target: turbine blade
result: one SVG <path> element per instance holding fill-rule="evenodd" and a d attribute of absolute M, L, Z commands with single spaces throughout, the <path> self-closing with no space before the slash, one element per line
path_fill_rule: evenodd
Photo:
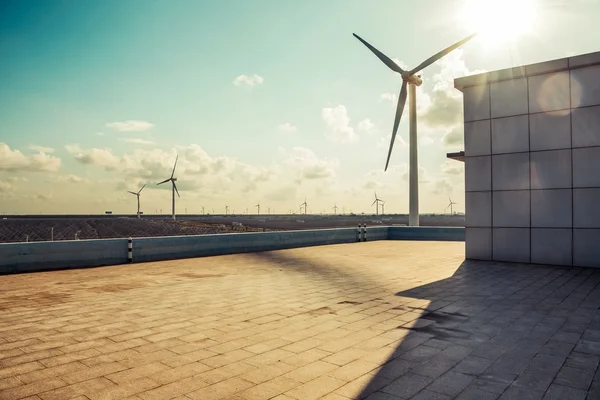
<path fill-rule="evenodd" d="M 376 199 L 371 205 L 371 206 L 375 204 L 377 201 Z"/>
<path fill-rule="evenodd" d="M 141 191 L 145 188 L 146 184 L 145 183 L 139 191 L 138 194 L 142 192 Z"/>
<path fill-rule="evenodd" d="M 438 60 L 460 46 L 468 41 L 474 37 L 477 34 L 475 33 L 458 42 L 439 52 L 433 56 L 429 58 L 423 62 L 418 66 L 409 72 L 409 75 L 412 75 L 420 71 Z"/>
<path fill-rule="evenodd" d="M 170 178 L 168 179 L 167 179 L 161 182 L 160 182 L 156 184 L 159 185 L 167 182 L 171 180 L 171 178 Z"/>
<path fill-rule="evenodd" d="M 128 191 L 128 193 L 130 193 L 136 195 L 138 194 L 136 192 Z"/>
<path fill-rule="evenodd" d="M 400 66 L 399 66 L 393 61 L 388 57 L 374 47 L 364 40 L 359 36 L 353 32 L 353 35 L 367 47 L 385 64 L 392 70 L 401 74 L 404 72 Z"/>
<path fill-rule="evenodd" d="M 174 181 L 172 181 L 173 186 L 175 190 L 177 193 L 178 197 L 180 197 L 177 187 Z"/>
<path fill-rule="evenodd" d="M 177 155 L 175 163 L 173 169 L 172 173 L 171 178 L 173 178 L 175 169 L 176 167 L 177 162 L 178 158 L 178 155 Z"/>
<path fill-rule="evenodd" d="M 397 132 L 406 100 L 407 96 L 407 82 L 403 81 L 398 101 L 396 113 L 392 135 L 389 149 L 386 163 L 384 171 L 387 171 L 391 155 L 392 150 Z"/>

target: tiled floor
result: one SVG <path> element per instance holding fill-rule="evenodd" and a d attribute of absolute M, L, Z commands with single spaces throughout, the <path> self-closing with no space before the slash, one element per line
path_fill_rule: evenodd
<path fill-rule="evenodd" d="M 0 399 L 203 399 L 371 399 L 453 399 L 600 399 L 600 374 L 597 370 L 600 353 L 600 270 L 463 261 L 464 243 L 383 241 L 69 271 L 0 276 Z"/>

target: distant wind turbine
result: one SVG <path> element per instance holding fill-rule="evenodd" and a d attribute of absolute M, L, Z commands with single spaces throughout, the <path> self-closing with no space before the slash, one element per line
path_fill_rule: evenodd
<path fill-rule="evenodd" d="M 448 208 L 450 208 L 451 214 L 452 216 L 453 214 L 453 205 L 458 204 L 458 203 L 452 201 L 450 197 L 449 198 L 449 203 L 445 210 L 446 212 Z"/>
<path fill-rule="evenodd" d="M 306 216 L 307 212 L 307 205 L 306 198 L 305 196 L 305 200 L 304 202 L 300 204 L 300 212 L 302 211 L 302 207 L 304 207 L 304 212 Z"/>
<path fill-rule="evenodd" d="M 378 215 L 378 213 L 379 205 L 382 200 L 378 198 L 376 193 L 374 190 L 375 199 L 373 203 L 370 205 L 376 205 L 376 215 Z"/>
<path fill-rule="evenodd" d="M 225 215 L 229 214 L 228 213 L 229 206 L 227 205 L 225 205 Z"/>
<path fill-rule="evenodd" d="M 334 204 L 333 211 L 334 209 L 334 215 L 338 214 L 337 213 L 337 209 L 338 209 L 337 205 Z"/>
<path fill-rule="evenodd" d="M 422 82 L 420 75 L 415 75 L 420 71 L 437 61 L 475 36 L 475 34 L 471 35 L 434 55 L 423 62 L 413 69 L 409 71 L 404 70 L 392 60 L 367 42 L 357 35 L 352 34 L 359 40 L 381 60 L 391 70 L 400 74 L 403 81 L 398 99 L 395 118 L 385 168 L 387 170 L 389 163 L 391 154 L 407 96 L 407 84 L 410 90 L 409 113 L 410 130 L 409 147 L 409 226 L 419 226 L 418 185 L 418 160 L 417 137 L 416 90 L 416 86 L 420 86 Z"/>
<path fill-rule="evenodd" d="M 385 201 L 382 201 L 381 203 L 382 211 L 382 215 L 386 214 L 384 213 L 384 209 Z"/>
<path fill-rule="evenodd" d="M 144 184 L 141 189 L 137 192 L 128 191 L 128 193 L 132 193 L 130 194 L 136 195 L 137 199 L 137 213 L 138 219 L 141 218 L 140 215 L 140 194 L 146 185 L 147 184 Z"/>
<path fill-rule="evenodd" d="M 175 192 L 177 192 L 177 196 L 180 197 L 179 193 L 177 189 L 176 184 L 177 178 L 174 177 L 174 174 L 178 158 L 178 154 L 172 171 L 171 177 L 163 181 L 158 183 L 157 185 L 159 185 L 170 181 L 172 184 L 172 218 L 174 222 L 176 220 L 175 209 Z"/>
<path fill-rule="evenodd" d="M 255 207 L 257 207 L 257 214 L 260 215 L 260 204 L 259 201 Z"/>

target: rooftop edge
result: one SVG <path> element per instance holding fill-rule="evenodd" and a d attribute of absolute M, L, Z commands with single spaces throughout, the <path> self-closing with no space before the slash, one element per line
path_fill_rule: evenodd
<path fill-rule="evenodd" d="M 496 82 L 549 73 L 568 70 L 587 66 L 600 64 L 600 51 L 596 52 L 574 56 L 521 66 L 493 71 L 472 75 L 454 79 L 454 87 L 462 92 L 464 88 Z"/>

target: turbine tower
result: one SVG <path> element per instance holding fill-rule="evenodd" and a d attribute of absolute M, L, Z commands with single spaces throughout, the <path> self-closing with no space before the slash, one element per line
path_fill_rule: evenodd
<path fill-rule="evenodd" d="M 458 203 L 452 201 L 450 197 L 449 198 L 449 204 L 446 208 L 445 210 L 446 212 L 448 208 L 450 208 L 451 214 L 452 216 L 453 214 L 453 205 L 458 204 Z"/>
<path fill-rule="evenodd" d="M 385 201 L 382 201 L 381 203 L 382 211 L 382 215 L 386 214 L 384 213 L 384 209 Z"/>
<path fill-rule="evenodd" d="M 404 70 L 388 57 L 357 35 L 352 34 L 368 48 L 385 64 L 393 71 L 400 74 L 403 81 L 399 96 L 389 149 L 384 172 L 388 167 L 393 146 L 407 96 L 407 84 L 410 90 L 409 113 L 410 131 L 409 144 L 409 226 L 419 226 L 418 187 L 418 161 L 417 138 L 416 89 L 416 87 L 422 85 L 422 80 L 419 75 L 414 75 L 468 41 L 477 34 L 473 34 L 430 57 L 415 68 L 409 71 Z"/>
<path fill-rule="evenodd" d="M 259 201 L 255 207 L 257 207 L 257 215 L 260 215 L 260 204 Z"/>
<path fill-rule="evenodd" d="M 305 200 L 304 202 L 300 204 L 300 212 L 301 212 L 303 205 L 304 207 L 304 212 L 306 216 L 307 212 L 307 205 L 306 198 L 305 196 Z"/>
<path fill-rule="evenodd" d="M 172 171 L 171 177 L 157 184 L 158 185 L 165 183 L 170 181 L 172 184 L 172 218 L 174 222 L 176 220 L 175 209 L 175 192 L 177 192 L 177 196 L 180 197 L 179 193 L 177 189 L 176 184 L 177 178 L 174 177 L 174 174 L 178 158 L 178 154 Z"/>
<path fill-rule="evenodd" d="M 228 211 L 229 207 L 228 205 L 225 205 L 225 215 L 228 215 Z"/>
<path fill-rule="evenodd" d="M 337 215 L 337 210 L 338 208 L 336 204 L 335 203 L 333 208 L 332 208 L 334 211 L 334 215 Z"/>
<path fill-rule="evenodd" d="M 127 192 L 137 196 L 137 216 L 139 220 L 141 218 L 140 213 L 140 194 L 143 189 L 146 185 L 145 183 L 138 192 L 135 192 L 129 191 Z"/>

